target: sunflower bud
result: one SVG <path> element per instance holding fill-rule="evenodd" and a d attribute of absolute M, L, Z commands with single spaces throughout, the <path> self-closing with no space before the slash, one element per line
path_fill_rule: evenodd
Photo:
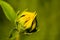
<path fill-rule="evenodd" d="M 21 29 L 25 30 L 30 29 L 29 31 L 32 31 L 36 26 L 36 19 L 35 21 L 36 17 L 36 14 L 37 16 L 36 12 L 31 12 L 25 11 L 23 12 L 21 13 L 23 14 L 19 14 L 17 18 L 18 26 L 18 30 L 22 30 Z"/>
<path fill-rule="evenodd" d="M 13 39 L 18 40 L 19 40 L 19 34 L 20 32 L 24 32 L 29 33 L 37 31 L 36 30 L 37 25 L 36 16 L 37 15 L 36 12 L 31 12 L 26 11 L 22 12 L 22 14 L 17 15 L 16 24 L 17 25 L 15 29 L 14 28 L 9 37 L 11 40 L 15 40 Z"/>

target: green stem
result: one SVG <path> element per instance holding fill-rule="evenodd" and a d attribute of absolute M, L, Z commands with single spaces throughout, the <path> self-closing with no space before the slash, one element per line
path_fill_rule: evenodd
<path fill-rule="evenodd" d="M 20 37 L 19 32 L 16 34 L 16 36 L 15 40 L 19 40 Z"/>

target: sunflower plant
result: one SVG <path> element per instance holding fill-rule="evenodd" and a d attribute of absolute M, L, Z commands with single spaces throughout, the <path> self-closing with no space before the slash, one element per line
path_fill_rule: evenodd
<path fill-rule="evenodd" d="M 12 7 L 11 5 L 4 1 L 0 1 L 0 4 L 3 10 L 5 15 L 6 15 L 7 19 L 15 24 L 15 27 L 10 34 L 9 39 L 12 40 L 19 40 L 19 36 L 21 35 L 19 35 L 22 31 L 22 33 L 26 33 L 27 34 L 32 33 L 37 31 L 36 26 L 37 26 L 37 22 L 36 18 L 37 14 L 35 10 L 35 12 L 32 12 L 25 10 L 22 12 L 21 13 L 19 12 L 16 13 Z"/>

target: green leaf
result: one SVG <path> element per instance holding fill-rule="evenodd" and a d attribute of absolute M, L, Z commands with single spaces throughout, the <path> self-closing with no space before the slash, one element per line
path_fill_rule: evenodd
<path fill-rule="evenodd" d="M 1 6 L 4 12 L 4 13 L 9 20 L 13 22 L 14 20 L 15 22 L 16 17 L 16 13 L 12 7 L 11 6 L 11 5 L 4 1 L 1 1 Z"/>

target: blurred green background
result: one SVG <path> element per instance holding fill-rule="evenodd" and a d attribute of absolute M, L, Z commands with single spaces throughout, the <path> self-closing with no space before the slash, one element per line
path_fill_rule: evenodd
<path fill-rule="evenodd" d="M 17 13 L 18 10 L 22 11 L 21 12 L 28 8 L 29 11 L 37 11 L 37 20 L 38 24 L 37 22 L 38 26 L 38 30 L 39 29 L 41 30 L 38 32 L 36 32 L 30 35 L 27 35 L 21 34 L 20 38 L 22 39 L 20 40 L 60 40 L 60 0 L 3 0 L 9 3 L 14 9 Z M 2 9 L 0 5 L 0 40 L 8 40 L 9 34 L 9 33 L 14 27 L 14 25 L 8 20 L 4 14 L 3 10 Z"/>

